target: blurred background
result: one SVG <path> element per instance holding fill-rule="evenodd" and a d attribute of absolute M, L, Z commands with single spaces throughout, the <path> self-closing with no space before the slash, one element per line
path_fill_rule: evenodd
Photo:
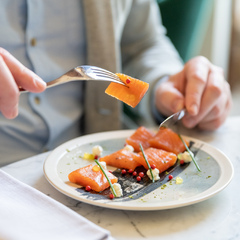
<path fill-rule="evenodd" d="M 202 55 L 208 58 L 214 64 L 223 68 L 227 80 L 229 81 L 232 91 L 234 103 L 231 115 L 240 115 L 240 107 L 236 105 L 240 102 L 240 21 L 240 0 L 155 0 L 158 2 L 161 12 L 163 23 L 167 29 L 167 34 L 179 52 L 185 62 L 191 58 L 198 55 Z"/>

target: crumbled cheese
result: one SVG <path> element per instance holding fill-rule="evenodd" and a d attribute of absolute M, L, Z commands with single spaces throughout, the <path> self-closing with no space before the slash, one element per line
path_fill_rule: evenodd
<path fill-rule="evenodd" d="M 155 169 L 152 169 L 152 173 L 153 173 L 154 180 L 159 180 L 160 179 L 159 174 L 159 170 L 157 168 L 153 168 Z M 152 180 L 152 176 L 150 170 L 148 170 L 147 173 L 148 177 Z"/>
<path fill-rule="evenodd" d="M 102 166 L 102 167 L 104 171 L 109 171 L 107 169 L 106 162 L 102 161 L 98 163 Z"/>
<path fill-rule="evenodd" d="M 102 155 L 103 149 L 100 145 L 95 145 L 92 149 L 92 153 L 95 157 L 96 156 L 100 157 Z"/>
<path fill-rule="evenodd" d="M 184 160 L 185 163 L 188 163 L 192 161 L 191 154 L 193 158 L 194 156 L 194 155 L 190 150 L 190 155 L 188 151 L 183 152 L 185 153 L 179 153 L 178 156 L 179 161 L 180 160 Z"/>
<path fill-rule="evenodd" d="M 176 184 L 182 184 L 183 183 L 183 179 L 180 177 L 176 177 Z"/>
<path fill-rule="evenodd" d="M 116 194 L 116 197 L 121 197 L 123 194 L 121 186 L 119 183 L 114 183 L 113 186 L 114 189 Z M 112 193 L 112 188 L 111 191 Z"/>
<path fill-rule="evenodd" d="M 133 146 L 129 145 L 126 145 L 124 148 L 124 149 L 129 151 L 134 152 L 134 150 Z"/>

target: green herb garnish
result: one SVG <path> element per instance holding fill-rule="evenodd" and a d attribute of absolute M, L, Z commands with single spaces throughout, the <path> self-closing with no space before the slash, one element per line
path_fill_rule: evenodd
<path fill-rule="evenodd" d="M 201 171 L 200 168 L 195 159 L 192 155 L 188 147 L 182 138 L 180 134 L 178 134 L 179 137 L 183 143 L 190 156 L 192 159 L 192 160 L 194 163 L 196 167 L 199 172 Z"/>
<path fill-rule="evenodd" d="M 146 157 L 142 147 L 141 143 L 139 144 L 144 158 L 147 164 L 152 177 L 152 182 L 155 182 L 154 175 L 153 177 L 152 169 Z"/>
<path fill-rule="evenodd" d="M 98 161 L 99 160 L 95 160 L 95 161 L 100 168 L 102 172 L 105 176 L 111 188 L 112 192 L 115 197 L 117 197 L 115 190 L 112 183 L 111 182 L 104 170 L 101 165 Z"/>

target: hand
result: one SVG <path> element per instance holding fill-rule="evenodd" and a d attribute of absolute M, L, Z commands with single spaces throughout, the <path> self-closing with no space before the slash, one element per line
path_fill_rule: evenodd
<path fill-rule="evenodd" d="M 184 108 L 185 107 L 188 113 L 182 120 L 183 125 L 188 128 L 192 128 L 196 126 L 203 130 L 215 130 L 223 124 L 227 117 L 230 111 L 232 103 L 230 87 L 228 83 L 224 78 L 223 70 L 220 68 L 210 63 L 206 58 L 199 56 L 188 61 L 185 65 L 182 71 L 169 77 L 167 81 L 160 84 L 156 91 L 155 98 L 155 103 L 158 110 L 164 115 L 168 116 Z"/>
<path fill-rule="evenodd" d="M 23 87 L 23 88 L 32 92 L 40 92 L 45 90 L 47 84 L 43 80 L 30 70 L 24 66 L 8 52 L 4 49 L 0 47 L 0 106 L 0 110 L 5 117 L 9 119 L 15 118 L 18 114 L 18 104 L 20 92 L 19 91 L 19 86 Z"/>

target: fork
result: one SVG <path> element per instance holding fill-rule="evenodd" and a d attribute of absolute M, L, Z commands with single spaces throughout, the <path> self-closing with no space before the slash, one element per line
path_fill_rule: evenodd
<path fill-rule="evenodd" d="M 178 121 L 182 119 L 186 113 L 186 109 L 183 109 L 178 112 L 173 114 L 166 119 L 160 124 L 159 128 L 162 127 L 169 128 L 173 128 L 176 124 L 177 126 Z"/>
<path fill-rule="evenodd" d="M 115 74 L 107 70 L 94 66 L 84 65 L 82 66 L 78 66 L 72 69 L 58 78 L 47 83 L 47 88 L 55 86 L 61 84 L 73 81 L 91 80 L 104 81 L 108 81 L 118 83 L 124 85 L 126 84 Z M 21 87 L 19 87 L 19 91 L 22 92 L 28 92 L 28 91 Z"/>

